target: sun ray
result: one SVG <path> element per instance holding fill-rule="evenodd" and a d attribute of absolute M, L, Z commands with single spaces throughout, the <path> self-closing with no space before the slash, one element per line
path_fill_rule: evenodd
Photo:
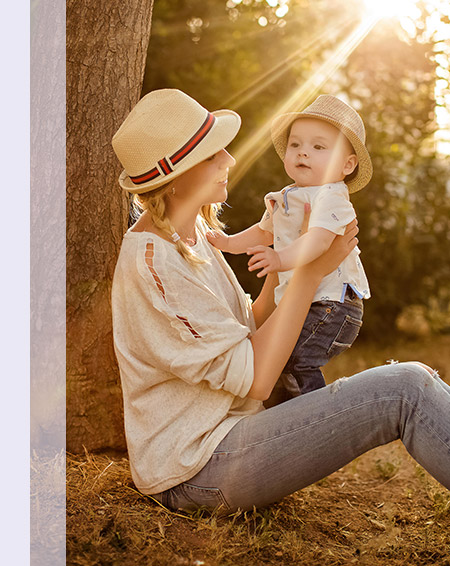
<path fill-rule="evenodd" d="M 227 107 L 232 106 L 234 110 L 237 110 L 286 72 L 302 58 L 310 55 L 311 53 L 320 49 L 326 44 L 332 43 L 337 39 L 337 35 L 342 33 L 348 26 L 355 23 L 355 18 L 351 16 L 347 16 L 336 22 L 330 22 L 329 26 L 324 28 L 317 34 L 299 48 L 292 53 L 285 59 L 261 75 L 248 85 L 223 102 L 222 106 Z"/>
<path fill-rule="evenodd" d="M 377 21 L 371 18 L 361 22 L 352 33 L 339 44 L 331 55 L 303 85 L 284 100 L 276 109 L 272 116 L 245 141 L 240 144 L 234 152 L 237 163 L 234 168 L 229 188 L 231 191 L 253 164 L 267 149 L 271 144 L 270 131 L 272 119 L 277 115 L 303 108 L 320 89 L 323 85 L 346 60 L 351 53 L 371 30 Z"/>

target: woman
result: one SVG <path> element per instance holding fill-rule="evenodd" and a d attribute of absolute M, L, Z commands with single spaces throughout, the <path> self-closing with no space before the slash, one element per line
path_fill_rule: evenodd
<path fill-rule="evenodd" d="M 296 269 L 286 293 L 276 309 L 272 299 L 276 278 L 269 275 L 257 300 L 251 304 L 222 255 L 209 244 L 205 236 L 207 230 L 220 228 L 217 204 L 226 200 L 228 171 L 235 161 L 225 149 L 240 129 L 240 117 L 225 109 L 211 113 L 180 91 L 167 89 L 151 92 L 136 105 L 113 138 L 113 148 L 125 169 L 119 179 L 122 188 L 136 195 L 144 211 L 134 226 L 125 234 L 113 281 L 113 320 L 115 347 L 120 369 L 124 397 L 125 425 L 132 475 L 137 488 L 173 509 L 220 508 L 225 512 L 267 505 L 324 477 L 371 448 L 400 438 L 414 458 L 445 486 L 450 489 L 450 388 L 423 364 L 409 363 L 377 367 L 265 410 L 261 402 L 269 397 L 298 337 L 316 289 L 323 276 L 335 269 L 356 244 L 357 225 L 350 224 L 345 235 L 336 239 L 329 251 L 313 263 Z"/>

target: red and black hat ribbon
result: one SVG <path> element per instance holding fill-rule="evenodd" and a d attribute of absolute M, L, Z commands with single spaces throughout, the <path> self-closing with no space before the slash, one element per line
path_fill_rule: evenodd
<path fill-rule="evenodd" d="M 130 176 L 130 178 L 134 184 L 138 185 L 152 180 L 161 175 L 168 175 L 173 171 L 173 167 L 194 150 L 205 137 L 211 129 L 216 119 L 212 114 L 208 113 L 205 121 L 196 133 L 178 150 L 171 157 L 165 157 L 158 161 L 158 165 L 145 173 L 134 177 Z"/>

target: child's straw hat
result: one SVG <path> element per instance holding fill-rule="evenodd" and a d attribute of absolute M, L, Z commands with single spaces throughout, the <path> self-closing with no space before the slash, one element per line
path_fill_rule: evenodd
<path fill-rule="evenodd" d="M 294 112 L 281 115 L 275 118 L 272 124 L 272 139 L 278 155 L 284 160 L 290 129 L 293 122 L 303 118 L 316 118 L 328 122 L 337 128 L 348 138 L 354 149 L 358 159 L 358 165 L 353 174 L 345 181 L 350 193 L 357 192 L 368 184 L 372 176 L 373 169 L 370 157 L 365 145 L 365 129 L 362 119 L 354 109 L 339 99 L 331 95 L 320 95 L 314 102 L 301 112 Z"/>
<path fill-rule="evenodd" d="M 112 142 L 113 148 L 124 169 L 118 180 L 122 188 L 132 193 L 142 193 L 158 188 L 227 146 L 236 135 L 240 127 L 241 120 L 238 114 L 230 110 L 220 110 L 210 113 L 193 99 L 181 91 L 173 89 L 163 89 L 150 92 L 137 103 L 114 136 Z"/>

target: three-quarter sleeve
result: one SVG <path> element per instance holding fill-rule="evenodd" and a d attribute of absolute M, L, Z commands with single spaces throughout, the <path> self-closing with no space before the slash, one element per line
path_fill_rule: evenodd
<path fill-rule="evenodd" d="M 171 373 L 190 383 L 198 383 L 203 380 L 207 381 L 212 389 L 222 389 L 236 396 L 242 397 L 246 396 L 253 382 L 253 348 L 250 340 L 244 338 L 224 352 L 211 358 L 211 354 L 205 355 L 201 350 L 197 349 L 195 354 L 196 360 L 194 364 L 191 355 L 187 356 L 186 352 L 182 352 L 174 358 L 170 366 Z"/>
<path fill-rule="evenodd" d="M 207 269 L 207 265 L 186 269 L 183 263 L 175 264 L 167 258 L 166 247 L 158 246 L 158 242 L 149 238 L 138 250 L 137 265 L 140 276 L 139 287 L 129 289 L 130 309 L 128 335 L 136 337 L 135 352 L 144 360 L 158 368 L 165 374 L 169 374 L 188 383 L 195 384 L 205 380 L 212 389 L 222 389 L 243 398 L 250 388 L 253 380 L 253 348 L 249 338 L 250 328 L 234 316 L 225 300 L 212 291 L 198 276 L 198 270 Z M 151 316 L 154 329 L 148 324 Z"/>

